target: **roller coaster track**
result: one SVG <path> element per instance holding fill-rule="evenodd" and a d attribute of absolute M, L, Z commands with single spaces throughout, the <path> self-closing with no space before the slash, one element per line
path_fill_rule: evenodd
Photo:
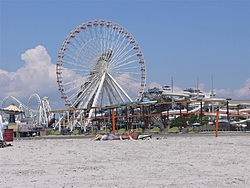
<path fill-rule="evenodd" d="M 1 108 L 6 108 L 6 102 L 10 100 L 22 111 L 25 112 L 15 117 L 18 119 L 16 120 L 28 119 L 32 119 L 33 123 L 33 126 L 37 127 L 42 126 L 48 125 L 48 123 L 54 115 L 53 113 L 50 113 L 51 109 L 48 97 L 43 97 L 41 101 L 41 99 L 38 94 L 33 94 L 29 97 L 28 102 L 28 107 L 19 100 L 13 96 L 8 96 L 3 99 L 1 104 Z M 31 106 L 33 99 L 36 99 L 37 103 L 37 109 L 32 109 Z"/>

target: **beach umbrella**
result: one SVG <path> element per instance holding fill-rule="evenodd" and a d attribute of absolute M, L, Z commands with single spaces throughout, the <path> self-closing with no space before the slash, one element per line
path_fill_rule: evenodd
<path fill-rule="evenodd" d="M 9 122 L 11 123 L 15 123 L 15 115 L 17 115 L 23 113 L 25 113 L 13 104 L 9 106 L 5 108 L 4 108 L 0 110 L 10 115 Z"/>
<path fill-rule="evenodd" d="M 24 113 L 24 112 L 14 105 L 13 104 L 5 108 L 1 109 L 1 111 L 6 112 L 4 113 L 16 115 L 19 114 Z"/>

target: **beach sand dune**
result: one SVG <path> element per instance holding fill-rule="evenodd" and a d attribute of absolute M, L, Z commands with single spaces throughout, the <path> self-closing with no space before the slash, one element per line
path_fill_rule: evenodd
<path fill-rule="evenodd" d="M 13 147 L 9 147 L 0 149 L 0 188 L 27 188 L 31 187 L 44 188 L 50 188 L 110 187 L 141 187 L 180 188 L 178 187 L 193 188 L 198 187 L 205 188 L 218 187 L 233 188 L 237 187 L 244 188 L 250 187 L 250 137 L 246 135 L 244 136 L 220 136 L 216 138 L 215 136 L 171 136 L 166 139 L 156 139 L 141 141 L 131 141 L 127 140 L 121 141 L 90 141 L 90 139 L 56 139 L 14 140 Z"/>

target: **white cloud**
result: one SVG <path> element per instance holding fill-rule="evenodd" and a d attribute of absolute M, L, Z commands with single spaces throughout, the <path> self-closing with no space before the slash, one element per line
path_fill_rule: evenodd
<path fill-rule="evenodd" d="M 214 89 L 215 92 L 217 97 L 219 96 L 220 97 L 229 97 L 233 94 L 232 93 L 230 89 Z"/>
<path fill-rule="evenodd" d="M 0 95 L 0 100 L 7 96 L 13 96 L 19 99 L 26 99 L 34 93 L 38 94 L 42 97 L 47 94 L 52 93 L 58 92 L 57 88 L 55 69 L 55 65 L 51 63 L 51 58 L 43 46 L 39 45 L 33 49 L 30 49 L 21 55 L 21 59 L 25 61 L 25 65 L 21 68 L 14 72 L 9 72 L 0 69 L 0 81 L 1 79 L 0 86 L 1 90 Z"/>
<path fill-rule="evenodd" d="M 250 92 L 250 78 L 246 80 L 243 88 L 238 89 L 233 91 L 234 96 L 237 98 L 243 98 L 248 97 L 249 100 Z"/>
<path fill-rule="evenodd" d="M 155 82 L 153 82 L 149 84 L 148 87 L 149 88 L 154 88 L 154 87 L 158 88 L 162 88 L 162 85 Z"/>
<path fill-rule="evenodd" d="M 202 91 L 206 90 L 205 89 L 205 86 L 202 82 L 200 85 L 199 83 L 198 89 Z"/>
<path fill-rule="evenodd" d="M 183 89 L 177 86 L 173 86 L 173 91 L 177 92 L 182 91 L 183 91 Z"/>

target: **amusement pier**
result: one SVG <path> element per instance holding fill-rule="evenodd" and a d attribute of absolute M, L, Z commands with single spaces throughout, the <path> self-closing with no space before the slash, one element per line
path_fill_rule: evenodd
<path fill-rule="evenodd" d="M 37 94 L 32 94 L 25 105 L 14 96 L 7 96 L 1 101 L 0 112 L 3 118 L 3 125 L 6 135 L 12 135 L 16 138 L 23 137 L 46 137 L 60 135 L 95 135 L 99 133 L 107 133 L 124 134 L 127 130 L 134 129 L 141 133 L 159 134 L 208 132 L 215 131 L 217 126 L 218 131 L 241 132 L 250 131 L 250 100 L 241 100 L 229 98 L 222 99 L 216 97 L 214 92 L 205 93 L 196 88 L 190 88 L 183 91 L 174 91 L 172 87 L 166 85 L 159 88 L 146 88 L 146 62 L 141 47 L 131 33 L 124 27 L 114 22 L 107 20 L 93 20 L 80 24 L 70 31 L 63 41 L 59 49 L 56 65 L 56 80 L 61 98 L 65 105 L 65 109 L 51 109 L 48 96 L 42 98 Z M 33 100 L 38 101 L 35 109 L 30 105 Z"/>

